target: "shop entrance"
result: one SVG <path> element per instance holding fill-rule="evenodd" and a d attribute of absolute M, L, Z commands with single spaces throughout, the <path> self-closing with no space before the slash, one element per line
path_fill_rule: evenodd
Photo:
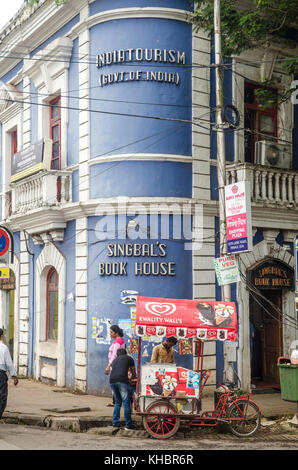
<path fill-rule="evenodd" d="M 279 373 L 277 365 L 278 356 L 282 356 L 282 290 L 261 290 L 262 298 L 255 293 L 250 294 L 250 336 L 251 358 L 251 373 L 252 383 L 258 388 L 266 387 L 271 388 L 279 387 Z"/>

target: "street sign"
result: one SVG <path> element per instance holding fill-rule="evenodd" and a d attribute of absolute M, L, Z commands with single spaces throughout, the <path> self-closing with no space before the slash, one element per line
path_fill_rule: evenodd
<path fill-rule="evenodd" d="M 220 286 L 233 283 L 240 281 L 240 276 L 238 266 L 234 255 L 226 255 L 228 256 L 223 256 L 219 258 L 214 259 L 214 263 L 218 284 Z"/>
<path fill-rule="evenodd" d="M 10 275 L 10 268 L 8 267 L 0 267 L 0 279 L 9 279 Z"/>
<path fill-rule="evenodd" d="M 228 253 L 238 253 L 252 251 L 252 232 L 251 211 L 250 188 L 250 183 L 247 181 L 242 181 L 225 186 L 225 198 L 226 220 L 227 244 L 227 249 Z"/>
<path fill-rule="evenodd" d="M 9 235 L 5 229 L 1 228 L 0 229 L 0 257 L 2 257 L 8 252 L 10 245 L 10 239 Z"/>

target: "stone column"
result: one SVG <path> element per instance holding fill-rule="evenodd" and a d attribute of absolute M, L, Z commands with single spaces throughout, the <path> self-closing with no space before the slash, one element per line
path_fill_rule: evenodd
<path fill-rule="evenodd" d="M 88 221 L 87 217 L 76 220 L 76 300 L 76 326 L 75 330 L 76 334 L 75 345 L 75 387 L 80 390 L 86 391 L 87 383 L 87 331 L 88 327 L 87 304 L 88 284 L 87 286 L 88 275 L 87 271 L 88 265 L 88 229 L 87 231 Z"/>
<path fill-rule="evenodd" d="M 29 285 L 30 263 L 29 254 L 27 250 L 26 242 L 24 232 L 20 232 L 20 292 L 19 296 L 20 302 L 19 325 L 19 369 L 18 371 L 19 375 L 28 376 L 29 356 Z"/>

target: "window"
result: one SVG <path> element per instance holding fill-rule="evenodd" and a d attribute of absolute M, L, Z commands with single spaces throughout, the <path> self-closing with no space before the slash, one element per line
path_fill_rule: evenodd
<path fill-rule="evenodd" d="M 17 130 L 13 130 L 11 134 L 12 138 L 12 157 L 16 154 L 18 150 L 17 139 Z"/>
<path fill-rule="evenodd" d="M 260 109 L 256 97 L 255 90 L 261 86 L 249 83 L 245 83 L 245 94 L 244 98 L 245 112 L 244 124 L 245 130 L 244 138 L 245 152 L 245 161 L 248 162 L 254 163 L 255 159 L 255 142 L 262 140 L 270 140 L 277 141 L 277 107 L 264 109 Z"/>
<path fill-rule="evenodd" d="M 49 271 L 47 277 L 47 303 L 46 326 L 46 341 L 51 340 L 57 341 L 58 337 L 58 274 L 56 270 L 52 267 Z"/>
<path fill-rule="evenodd" d="M 57 97 L 50 102 L 50 137 L 53 142 L 52 150 L 51 169 L 61 169 L 61 102 L 60 97 Z"/>

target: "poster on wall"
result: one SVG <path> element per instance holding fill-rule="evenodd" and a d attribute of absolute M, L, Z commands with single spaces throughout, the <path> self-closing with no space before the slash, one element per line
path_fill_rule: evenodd
<path fill-rule="evenodd" d="M 220 286 L 233 283 L 240 281 L 240 275 L 236 259 L 235 260 L 235 255 L 229 255 L 227 256 L 223 256 L 219 258 L 214 259 L 214 264 L 218 285 Z"/>
<path fill-rule="evenodd" d="M 243 181 L 225 186 L 225 199 L 226 221 L 227 245 L 227 249 L 228 253 L 238 253 L 252 251 L 252 233 L 251 210 L 250 187 L 250 183 L 247 181 Z"/>
<path fill-rule="evenodd" d="M 110 319 L 103 318 L 99 318 L 94 316 L 92 318 L 92 339 L 95 339 L 97 344 L 110 344 L 111 340 L 110 333 L 110 328 L 112 324 L 112 323 Z"/>

